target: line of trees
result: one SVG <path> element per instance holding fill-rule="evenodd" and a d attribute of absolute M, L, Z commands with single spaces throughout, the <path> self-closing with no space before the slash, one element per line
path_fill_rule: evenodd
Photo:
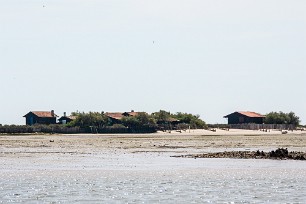
<path fill-rule="evenodd" d="M 31 126 L 21 125 L 22 126 L 14 125 L 0 125 L 0 133 L 18 134 L 31 133 L 68 133 L 72 134 L 77 133 L 153 133 L 159 130 L 167 131 L 168 130 L 182 130 L 190 128 L 191 129 L 203 129 L 208 127 L 203 120 L 201 120 L 199 115 L 195 115 L 188 113 L 183 113 L 179 112 L 175 114 L 162 110 L 150 114 L 143 112 L 139 112 L 134 116 L 124 116 L 119 120 L 114 120 L 109 117 L 103 112 L 74 112 L 70 114 L 76 118 L 67 124 L 58 124 L 48 125 L 36 124 Z"/>
<path fill-rule="evenodd" d="M 168 130 L 185 129 L 189 128 L 194 129 L 203 129 L 207 128 L 206 123 L 202 120 L 201 120 L 199 115 L 194 115 L 189 113 L 185 113 L 179 112 L 175 114 L 162 110 L 149 114 L 144 112 L 140 112 L 135 116 L 123 116 L 121 120 L 116 121 L 116 123 L 107 116 L 102 112 L 91 112 L 87 113 L 83 112 L 75 112 L 71 114 L 77 118 L 66 125 L 67 127 L 71 127 L 90 128 L 99 131 L 100 129 L 113 127 L 114 128 L 128 128 L 130 131 L 135 132 L 139 131 L 143 133 L 146 129 L 149 132 L 155 132 L 158 130 Z"/>
<path fill-rule="evenodd" d="M 267 114 L 266 115 L 265 120 L 264 118 L 264 123 L 267 124 L 289 124 L 297 126 L 299 126 L 300 122 L 300 120 L 298 116 L 293 112 L 286 113 L 279 111 L 281 112 L 271 112 Z"/>

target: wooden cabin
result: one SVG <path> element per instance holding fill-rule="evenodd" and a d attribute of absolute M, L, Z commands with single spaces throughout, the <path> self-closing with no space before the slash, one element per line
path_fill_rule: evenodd
<path fill-rule="evenodd" d="M 119 124 L 121 123 L 121 119 L 124 117 L 131 117 L 136 116 L 141 112 L 134 112 L 133 110 L 130 112 L 107 112 L 104 114 L 108 117 L 111 124 Z"/>
<path fill-rule="evenodd" d="M 54 110 L 50 110 L 52 111 L 31 111 L 22 117 L 25 117 L 26 119 L 26 125 L 43 124 L 47 125 L 52 124 L 56 124 L 57 121 L 56 120 L 58 116 L 54 113 Z"/>
<path fill-rule="evenodd" d="M 259 124 L 263 124 L 265 116 L 255 112 L 245 111 L 238 111 L 240 112 L 235 112 L 228 115 L 224 116 L 224 118 L 228 118 L 228 124 L 243 124 L 250 123 Z"/>

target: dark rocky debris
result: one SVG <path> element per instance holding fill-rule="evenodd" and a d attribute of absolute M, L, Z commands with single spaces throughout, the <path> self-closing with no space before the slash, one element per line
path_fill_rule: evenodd
<path fill-rule="evenodd" d="M 286 148 L 278 148 L 278 149 L 270 151 L 271 152 L 265 152 L 257 150 L 258 151 L 233 151 L 227 152 L 229 151 L 212 153 L 198 154 L 182 155 L 176 156 L 171 156 L 174 157 L 195 158 L 227 158 L 248 159 L 267 159 L 288 160 L 306 160 L 306 153 L 302 152 L 297 152 L 293 151 L 289 152 Z"/>

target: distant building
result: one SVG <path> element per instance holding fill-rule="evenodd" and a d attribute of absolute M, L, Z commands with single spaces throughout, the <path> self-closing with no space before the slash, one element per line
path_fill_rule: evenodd
<path fill-rule="evenodd" d="M 245 111 L 241 111 L 239 112 L 235 112 L 228 115 L 224 116 L 224 118 L 228 118 L 228 124 L 241 124 L 250 123 L 259 124 L 263 124 L 263 123 L 265 116 L 255 112 Z"/>
<path fill-rule="evenodd" d="M 66 112 L 64 112 L 64 114 L 61 118 L 57 119 L 59 120 L 59 124 L 66 124 L 76 119 L 76 116 L 66 116 Z"/>
<path fill-rule="evenodd" d="M 112 124 L 121 123 L 121 119 L 124 117 L 136 116 L 141 112 L 134 112 L 133 110 L 130 112 L 108 112 L 104 113 L 109 119 Z"/>
<path fill-rule="evenodd" d="M 45 124 L 47 125 L 52 124 L 56 124 L 56 118 L 58 117 L 54 112 L 53 110 L 49 111 L 32 111 L 23 116 L 24 117 L 26 118 L 26 125 L 41 124 Z"/>

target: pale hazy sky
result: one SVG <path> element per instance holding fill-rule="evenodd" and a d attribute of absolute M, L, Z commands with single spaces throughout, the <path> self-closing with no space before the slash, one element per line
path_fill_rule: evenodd
<path fill-rule="evenodd" d="M 69 113 L 73 111 L 127 111 L 131 110 L 151 112 L 162 109 L 173 112 L 188 112 L 199 115 L 208 123 L 225 123 L 223 116 L 235 111 L 255 111 L 263 114 L 273 111 L 295 112 L 302 120 L 302 124 L 306 123 L 306 0 L 112 0 L 0 0 L 0 71 L 1 75 L 0 124 L 25 124 L 24 116 L 28 111 L 54 109 L 59 116 L 65 111 Z"/>

